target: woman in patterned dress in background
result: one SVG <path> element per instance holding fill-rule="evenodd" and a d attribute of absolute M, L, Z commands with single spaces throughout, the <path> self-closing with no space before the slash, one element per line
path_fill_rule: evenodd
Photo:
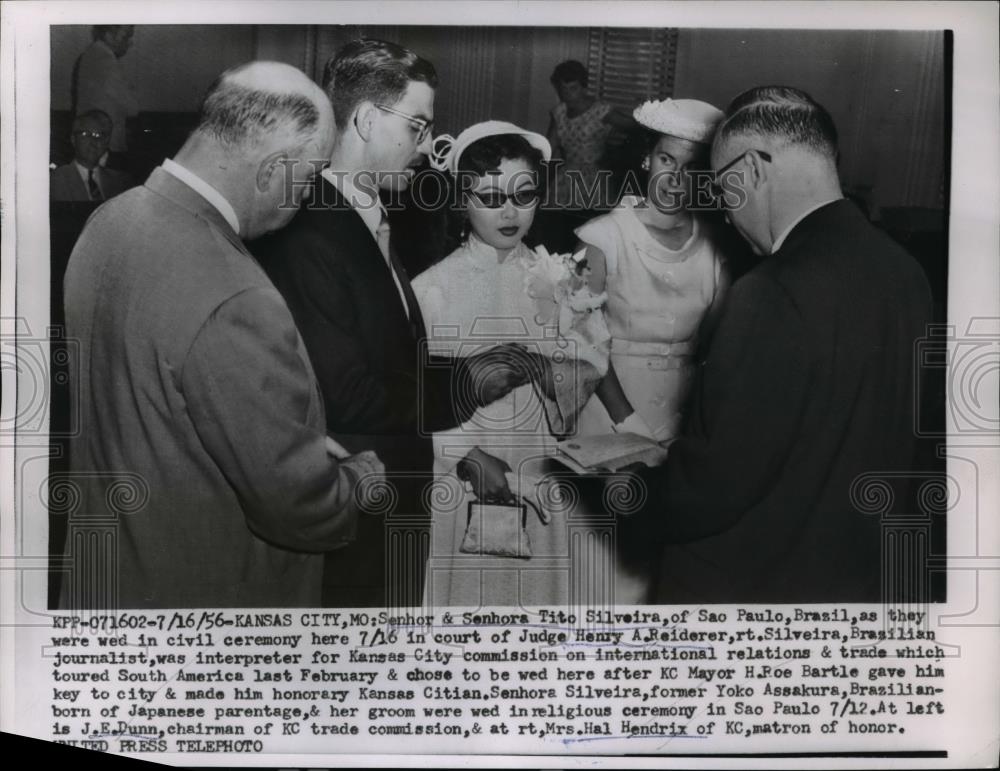
<path fill-rule="evenodd" d="M 552 146 L 556 170 L 549 199 L 562 208 L 562 212 L 543 211 L 536 234 L 548 248 L 563 251 L 570 249 L 575 241 L 572 230 L 596 212 L 608 209 L 615 201 L 609 178 L 605 182 L 608 188 L 607 194 L 597 195 L 608 147 L 620 133 L 634 128 L 635 124 L 629 115 L 615 107 L 594 97 L 588 90 L 588 71 L 579 61 L 569 60 L 558 65 L 549 78 L 561 101 L 551 111 L 547 137 Z"/>

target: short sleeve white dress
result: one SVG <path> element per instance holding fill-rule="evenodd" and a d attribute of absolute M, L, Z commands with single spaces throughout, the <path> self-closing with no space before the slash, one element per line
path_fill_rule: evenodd
<path fill-rule="evenodd" d="M 607 260 L 607 272 L 605 317 L 612 337 L 611 360 L 627 397 L 661 442 L 678 434 L 694 376 L 699 327 L 711 305 L 720 299 L 723 258 L 696 216 L 690 238 L 677 250 L 668 249 L 653 238 L 638 217 L 635 209 L 642 199 L 626 196 L 615 210 L 587 222 L 575 231 L 581 241 L 601 249 Z M 598 399 L 592 398 L 581 416 L 578 428 L 580 434 L 610 433 L 612 422 Z"/>

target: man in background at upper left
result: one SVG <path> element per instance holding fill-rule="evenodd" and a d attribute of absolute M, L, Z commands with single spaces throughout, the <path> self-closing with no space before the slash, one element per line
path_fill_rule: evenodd
<path fill-rule="evenodd" d="M 127 169 L 127 154 L 128 147 L 127 122 L 138 115 L 139 103 L 133 87 L 126 75 L 120 61 L 131 48 L 135 28 L 131 25 L 97 25 L 92 29 L 93 42 L 80 56 L 75 66 L 73 85 L 75 112 L 78 116 L 95 109 L 103 110 L 111 119 L 113 125 L 110 143 L 109 165 L 115 168 Z"/>

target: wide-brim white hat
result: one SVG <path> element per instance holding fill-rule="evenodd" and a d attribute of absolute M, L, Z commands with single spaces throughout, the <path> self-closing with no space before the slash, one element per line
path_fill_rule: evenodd
<path fill-rule="evenodd" d="M 665 99 L 645 102 L 633 111 L 633 116 L 639 124 L 653 131 L 701 143 L 710 143 L 718 125 L 724 116 L 724 112 L 706 102 L 690 99 Z"/>
<path fill-rule="evenodd" d="M 466 148 L 473 143 L 486 137 L 509 134 L 519 135 L 525 138 L 531 146 L 539 150 L 546 162 L 551 159 L 551 145 L 545 137 L 535 132 L 528 131 L 511 123 L 493 120 L 475 124 L 462 131 L 456 138 L 446 134 L 436 137 L 432 143 L 432 151 L 429 158 L 431 165 L 438 170 L 446 170 L 454 174 L 457 170 L 458 161 Z"/>

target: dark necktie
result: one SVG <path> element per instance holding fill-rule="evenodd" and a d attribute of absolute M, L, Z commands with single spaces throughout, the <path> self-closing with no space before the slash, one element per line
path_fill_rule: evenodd
<path fill-rule="evenodd" d="M 406 272 L 399 260 L 391 241 L 391 234 L 388 219 L 383 210 L 380 223 L 376 232 L 376 238 L 381 252 L 386 259 L 396 284 L 401 293 L 412 332 L 415 338 L 422 338 L 425 333 L 416 298 Z"/>
<path fill-rule="evenodd" d="M 91 168 L 88 172 L 88 178 L 87 180 L 89 196 L 92 201 L 99 201 L 103 200 L 103 195 L 99 187 L 95 178 L 95 170 Z"/>

